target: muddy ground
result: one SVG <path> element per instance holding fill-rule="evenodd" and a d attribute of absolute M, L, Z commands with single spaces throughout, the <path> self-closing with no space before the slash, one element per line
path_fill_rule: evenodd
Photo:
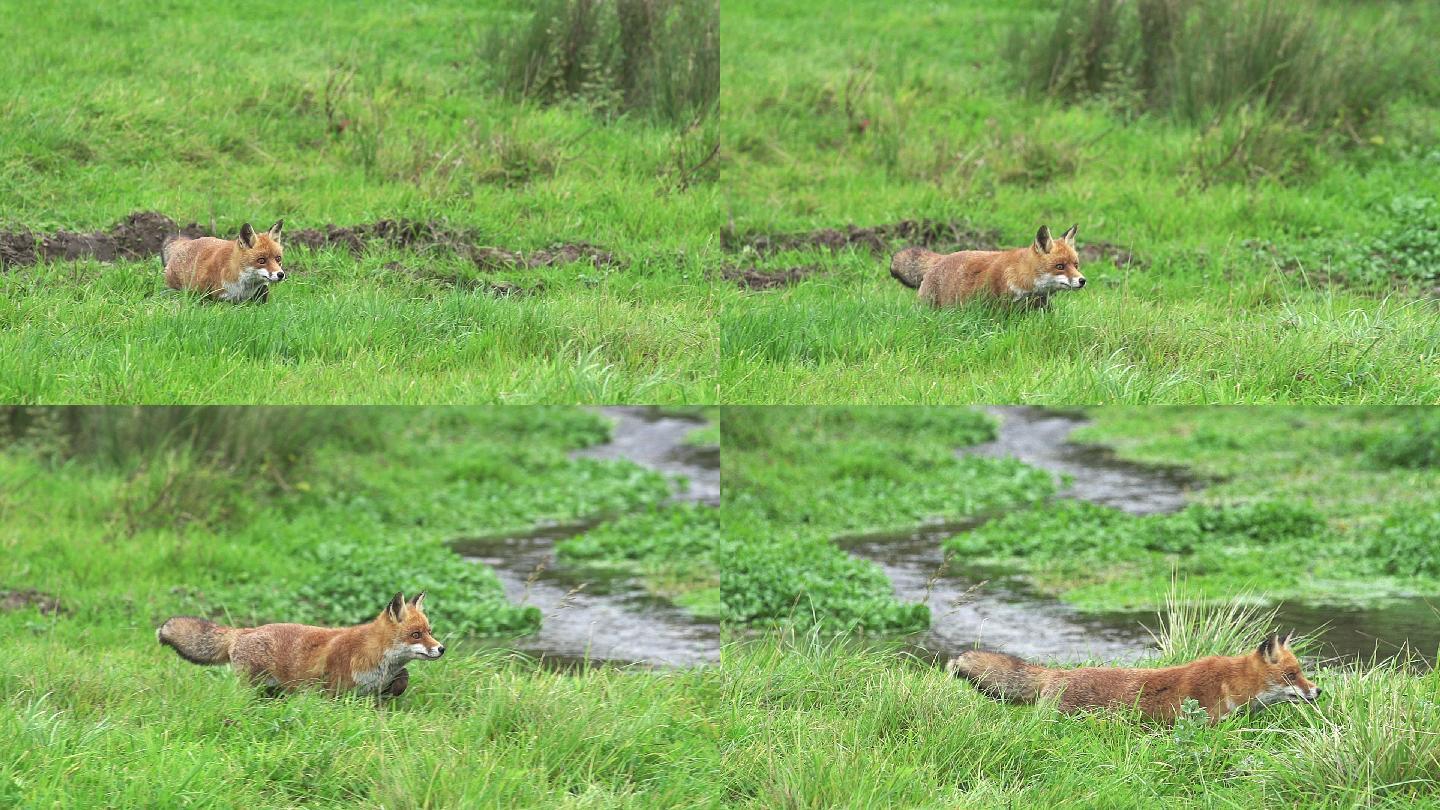
<path fill-rule="evenodd" d="M 22 590 L 0 590 L 0 612 L 8 612 L 34 608 L 44 615 L 64 614 L 65 610 L 56 597 L 33 589 Z"/>
<path fill-rule="evenodd" d="M 448 228 L 435 222 L 384 219 L 367 224 L 286 230 L 282 242 L 288 246 L 303 246 L 311 249 L 342 248 L 358 256 L 372 243 L 410 250 L 445 250 L 468 258 L 482 271 L 538 268 L 589 260 L 597 269 L 620 265 L 614 253 L 587 242 L 565 243 L 530 251 L 516 251 L 481 244 L 474 233 Z M 0 232 L 0 269 L 28 266 L 43 261 L 69 261 L 91 258 L 103 262 L 157 260 L 163 240 L 177 234 L 193 237 L 217 235 L 195 222 L 183 225 L 158 212 L 134 212 L 106 231 L 76 233 L 62 230 L 47 234 L 24 230 Z"/>
<path fill-rule="evenodd" d="M 940 252 L 952 252 L 963 249 L 995 250 L 1008 248 L 999 230 L 978 228 L 965 221 L 905 220 L 894 223 L 867 227 L 848 225 L 841 229 L 827 228 L 803 233 L 737 234 L 732 230 L 722 233 L 722 246 L 730 252 L 750 252 L 763 256 L 789 250 L 826 249 L 837 252 L 846 249 L 866 250 L 878 256 L 885 255 L 904 247 L 921 246 Z M 771 271 L 739 265 L 722 268 L 720 276 L 750 290 L 767 290 L 792 284 L 819 272 L 814 265 L 796 266 Z M 1112 243 L 1082 240 L 1079 249 L 1082 262 L 1109 261 L 1119 268 L 1143 268 L 1145 263 L 1126 248 Z"/>
<path fill-rule="evenodd" d="M 773 270 L 763 270 L 753 266 L 735 266 L 723 268 L 719 273 L 723 279 L 737 283 L 740 287 L 751 290 L 766 290 L 790 285 L 821 272 L 817 265 L 803 265 Z"/>

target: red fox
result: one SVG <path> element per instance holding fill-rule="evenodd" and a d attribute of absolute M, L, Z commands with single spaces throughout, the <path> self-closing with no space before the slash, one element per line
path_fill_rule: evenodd
<path fill-rule="evenodd" d="M 1080 272 L 1078 255 L 1075 248 L 1077 225 L 1072 227 L 1058 240 L 1052 239 L 1048 226 L 1041 226 L 1031 247 L 1005 251 L 964 251 L 943 255 L 918 247 L 907 248 L 893 255 L 890 274 L 907 287 L 918 288 L 918 297 L 938 307 L 950 306 L 978 296 L 987 296 L 1038 307 L 1047 306 L 1051 292 L 1083 288 L 1087 281 Z"/>
<path fill-rule="evenodd" d="M 1057 698 L 1060 711 L 1137 706 L 1147 718 L 1170 723 L 1177 716 L 1185 699 L 1193 698 L 1207 711 L 1212 723 L 1243 706 L 1256 710 L 1280 702 L 1315 702 L 1321 691 L 1300 672 L 1299 661 L 1289 647 L 1290 634 L 1270 636 L 1252 653 L 1234 656 L 1210 656 L 1183 665 L 1156 669 L 1088 667 L 1066 670 L 1048 669 L 1003 653 L 970 651 L 948 661 L 946 669 L 951 675 L 969 680 L 983 693 L 993 698 L 1028 704 L 1040 698 Z"/>
<path fill-rule="evenodd" d="M 172 647 L 182 658 L 193 663 L 205 665 L 229 663 L 254 683 L 287 690 L 316 685 L 334 694 L 352 691 L 362 694 L 398 696 L 405 691 L 409 679 L 405 664 L 416 659 L 438 660 L 446 649 L 434 638 L 422 605 L 425 595 L 423 591 L 407 602 L 398 592 L 375 620 L 358 626 L 336 629 L 293 624 L 270 624 L 252 628 L 230 628 L 196 617 L 170 617 L 156 632 L 159 643 Z"/>
<path fill-rule="evenodd" d="M 279 241 L 284 219 L 275 222 L 267 232 L 257 234 L 248 222 L 242 226 L 238 239 L 231 241 L 210 237 L 193 238 L 174 236 L 165 241 L 161 249 L 161 260 L 167 286 L 173 289 L 195 290 L 212 299 L 239 303 L 253 300 L 263 303 L 268 301 L 270 284 L 284 280 L 286 274 L 281 265 L 283 251 Z"/>

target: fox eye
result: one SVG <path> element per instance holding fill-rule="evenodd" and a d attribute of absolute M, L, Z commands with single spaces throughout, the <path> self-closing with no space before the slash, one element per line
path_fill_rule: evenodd
<path fill-rule="evenodd" d="M 411 632 L 411 637 L 415 639 L 420 639 L 423 634 L 417 631 L 412 633 Z"/>
<path fill-rule="evenodd" d="M 1298 673 L 1294 672 L 1286 672 L 1284 676 L 1287 681 L 1293 683 L 1298 679 Z"/>
<path fill-rule="evenodd" d="M 1066 263 L 1060 263 L 1055 265 L 1055 270 L 1062 272 L 1066 269 Z"/>

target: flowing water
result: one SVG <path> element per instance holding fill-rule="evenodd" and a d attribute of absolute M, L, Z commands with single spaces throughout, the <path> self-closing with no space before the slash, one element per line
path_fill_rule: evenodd
<path fill-rule="evenodd" d="M 503 583 L 508 600 L 539 607 L 543 615 L 541 630 L 505 646 L 535 655 L 547 663 L 561 667 L 602 663 L 635 664 L 650 666 L 691 666 L 719 661 L 719 626 L 701 621 L 654 597 L 630 577 L 597 573 L 592 569 L 573 569 L 556 561 L 554 543 L 582 533 L 601 521 L 544 527 L 520 534 L 457 540 L 452 547 L 463 556 L 492 567 Z M 703 419 L 672 415 L 650 408 L 606 408 L 602 411 L 614 421 L 611 442 L 574 453 L 576 457 L 626 459 L 684 480 L 673 500 L 717 504 L 720 492 L 718 451 L 685 445 L 684 436 L 707 423 Z"/>
<path fill-rule="evenodd" d="M 899 599 L 929 603 L 933 615 L 932 629 L 909 639 L 909 645 L 924 658 L 945 658 L 978 644 L 1027 657 L 1063 662 L 1095 661 L 1130 662 L 1154 649 L 1148 628 L 1160 627 L 1155 613 L 1082 613 L 1057 600 L 1028 589 L 1020 577 L 1004 571 L 975 569 L 954 560 L 947 562 L 940 546 L 945 539 L 980 522 L 938 524 L 912 530 L 836 539 L 849 552 L 879 564 L 892 581 Z M 1185 507 L 1187 494 L 1204 484 L 1183 469 L 1142 465 L 1118 459 L 1108 448 L 1069 442 L 1068 435 L 1085 422 L 1083 415 L 1035 408 L 1009 407 L 992 410 L 1002 421 L 995 441 L 958 451 L 963 454 L 1014 457 L 1027 464 L 1070 477 L 1059 496 L 1095 502 L 1136 514 L 1168 513 Z M 1396 655 L 1407 642 L 1415 653 L 1431 662 L 1440 646 L 1440 600 L 1409 598 L 1371 609 L 1288 603 L 1279 605 L 1278 627 L 1308 632 L 1324 628 L 1319 654 L 1328 658 L 1368 660 L 1375 653 L 1384 658 Z"/>

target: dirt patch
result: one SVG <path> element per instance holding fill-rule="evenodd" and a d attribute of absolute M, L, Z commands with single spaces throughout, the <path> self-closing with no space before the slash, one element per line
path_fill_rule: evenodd
<path fill-rule="evenodd" d="M 443 273 L 411 268 L 399 262 L 389 262 L 382 266 L 387 270 L 410 274 L 418 279 L 436 282 L 442 285 L 468 291 L 480 292 L 498 297 L 524 296 L 538 294 L 544 291 L 544 284 L 538 282 L 530 287 L 506 281 L 494 281 L 457 274 Z"/>
<path fill-rule="evenodd" d="M 722 234 L 722 245 L 728 250 L 750 250 L 764 255 L 786 250 L 824 248 L 836 251 L 848 248 L 862 248 L 878 254 L 888 251 L 895 243 L 904 242 L 908 245 L 922 245 L 934 249 L 947 248 L 953 250 L 961 247 L 986 248 L 998 244 L 1001 238 L 999 231 L 978 229 L 964 221 L 906 220 L 895 223 L 868 227 L 849 225 L 842 229 L 824 229 L 800 233 L 738 235 L 731 231 Z"/>
<path fill-rule="evenodd" d="M 979 228 L 965 221 L 905 220 L 899 222 L 869 227 L 849 225 L 842 229 L 822 229 L 803 233 L 757 234 L 742 235 L 729 231 L 722 234 L 722 246 L 727 250 L 736 252 L 748 250 L 764 256 L 786 250 L 821 248 L 838 251 L 850 248 L 867 250 L 879 256 L 905 246 L 922 246 L 942 253 L 965 249 L 991 250 L 1008 248 L 999 230 Z M 1086 242 L 1082 237 L 1080 247 L 1081 261 L 1109 261 L 1122 268 L 1144 266 L 1129 249 L 1107 242 Z"/>
<path fill-rule="evenodd" d="M 467 251 L 477 267 L 483 270 L 497 270 L 521 268 L 532 269 L 587 260 L 597 269 L 618 266 L 619 262 L 612 253 L 585 242 L 559 244 L 525 254 L 492 247 L 475 247 Z"/>
<path fill-rule="evenodd" d="M 378 243 L 405 250 L 441 249 L 471 259 L 480 270 L 530 269 L 587 260 L 598 269 L 621 265 L 615 254 L 587 242 L 564 243 L 525 253 L 481 245 L 475 233 L 447 228 L 434 222 L 383 219 L 372 223 L 349 226 L 328 224 L 321 228 L 299 228 L 284 233 L 283 244 L 317 249 L 338 248 L 359 256 L 369 244 Z M 156 259 L 165 238 L 177 234 L 193 237 L 217 235 L 193 222 L 183 226 L 157 212 L 134 212 L 105 232 L 77 233 L 62 230 L 51 234 L 37 234 L 27 230 L 0 231 L 0 269 L 32 265 L 40 261 L 69 261 L 93 259 L 105 262 Z"/>
<path fill-rule="evenodd" d="M 1108 261 L 1118 268 L 1123 269 L 1127 268 L 1138 269 L 1145 267 L 1147 263 L 1125 247 L 1112 243 L 1100 241 L 1087 242 L 1080 238 L 1079 252 L 1082 264 L 1086 263 Z"/>
<path fill-rule="evenodd" d="M 53 615 L 66 612 L 59 600 L 55 597 L 33 589 L 22 590 L 0 590 L 0 611 L 10 612 L 33 608 L 37 609 L 42 615 Z"/>
<path fill-rule="evenodd" d="M 36 236 L 28 231 L 0 231 L 0 270 L 13 266 L 26 266 L 34 264 L 36 260 Z"/>
<path fill-rule="evenodd" d="M 719 273 L 725 280 L 736 282 L 740 287 L 751 290 L 767 290 L 791 285 L 820 272 L 819 267 L 814 265 L 803 265 L 774 270 L 763 270 L 753 267 L 742 267 L 738 266 L 723 268 Z"/>

